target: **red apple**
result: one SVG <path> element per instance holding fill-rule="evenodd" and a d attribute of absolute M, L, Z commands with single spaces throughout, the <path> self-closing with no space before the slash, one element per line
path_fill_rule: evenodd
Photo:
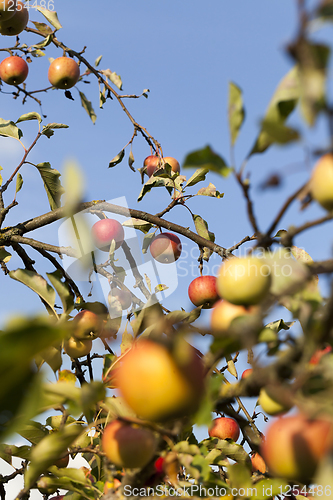
<path fill-rule="evenodd" d="M 77 314 L 73 320 L 73 326 L 75 329 L 73 335 L 76 338 L 82 340 L 89 338 L 93 334 L 97 337 L 103 325 L 101 319 L 98 315 L 91 311 L 87 310 L 82 310 Z"/>
<path fill-rule="evenodd" d="M 154 434 L 150 429 L 131 425 L 114 419 L 104 430 L 102 438 L 102 449 L 110 461 L 118 467 L 131 468 L 140 468 L 145 466 L 152 458 L 155 453 L 157 442 Z"/>
<path fill-rule="evenodd" d="M 157 168 L 159 168 L 161 164 L 161 159 L 159 156 L 155 155 L 151 155 L 147 157 L 146 157 L 144 161 L 143 166 L 146 167 L 146 171 L 149 177 L 151 177 Z"/>
<path fill-rule="evenodd" d="M 80 357 L 85 356 L 90 353 L 92 346 L 92 340 L 90 339 L 84 340 L 80 340 L 74 337 L 70 337 L 64 344 L 64 349 L 67 354 L 71 357 L 75 359 Z"/>
<path fill-rule="evenodd" d="M 28 10 L 25 6 L 21 1 L 17 1 L 16 11 L 12 17 L 6 20 L 0 22 L 0 33 L 7 36 L 18 35 L 24 30 L 27 25 L 29 18 L 29 14 Z"/>
<path fill-rule="evenodd" d="M 175 262 L 180 257 L 182 249 L 181 241 L 175 234 L 171 233 L 161 233 L 154 238 L 150 244 L 150 252 L 153 258 L 158 262 L 167 264 Z"/>
<path fill-rule="evenodd" d="M 110 247 L 112 240 L 115 240 L 115 249 L 119 248 L 122 244 L 124 240 L 124 231 L 123 227 L 117 220 L 111 219 L 101 219 L 93 225 L 92 230 L 92 236 L 96 247 L 105 252 L 109 252 Z"/>
<path fill-rule="evenodd" d="M 247 369 L 246 369 L 242 374 L 241 378 L 244 379 L 251 375 L 253 371 L 253 369 L 251 368 Z"/>
<path fill-rule="evenodd" d="M 1 0 L 0 5 L 0 23 L 4 21 L 6 21 L 13 17 L 16 11 L 16 0 Z"/>
<path fill-rule="evenodd" d="M 204 309 L 211 308 L 213 305 L 219 298 L 216 287 L 216 278 L 213 276 L 199 276 L 192 281 L 189 286 L 188 290 L 188 294 L 191 301 L 197 307 L 202 305 Z"/>
<path fill-rule="evenodd" d="M 18 56 L 10 56 L 3 60 L 0 65 L 0 76 L 1 80 L 10 85 L 18 85 L 24 82 L 27 77 L 29 71 L 28 66 L 25 60 Z"/>
<path fill-rule="evenodd" d="M 220 439 L 231 439 L 236 442 L 240 434 L 240 430 L 239 426 L 237 422 L 231 418 L 225 417 L 220 417 L 213 420 L 212 424 L 209 429 L 209 437 L 216 437 Z"/>
<path fill-rule="evenodd" d="M 319 350 L 316 351 L 311 358 L 309 362 L 312 365 L 317 365 L 322 357 L 326 354 L 332 351 L 332 347 L 331 346 L 327 346 L 326 348 Z"/>
<path fill-rule="evenodd" d="M 114 288 L 113 288 L 110 293 L 109 295 L 117 298 L 121 305 L 122 309 L 122 310 L 126 310 L 131 306 L 132 302 L 132 297 L 130 292 L 124 289 Z"/>
<path fill-rule="evenodd" d="M 74 59 L 67 57 L 59 57 L 53 61 L 50 65 L 48 72 L 48 78 L 50 82 L 55 88 L 62 89 L 68 89 L 73 87 L 77 82 L 80 76 L 80 70 L 78 65 Z"/>
<path fill-rule="evenodd" d="M 258 471 L 262 473 L 263 474 L 267 472 L 267 467 L 265 462 L 259 453 L 254 453 L 251 457 L 252 468 L 252 472 Z"/>
<path fill-rule="evenodd" d="M 164 163 L 166 163 L 170 165 L 173 173 L 178 172 L 180 172 L 180 165 L 178 161 L 175 158 L 171 157 L 164 157 L 163 159 Z"/>
<path fill-rule="evenodd" d="M 271 424 L 266 433 L 266 438 L 261 447 L 261 453 L 271 473 L 277 476 L 282 477 L 288 480 L 298 480 L 305 484 L 311 483 L 315 475 L 317 466 L 320 460 L 332 449 L 333 443 L 333 423 L 331 419 L 317 418 L 311 419 L 305 415 L 301 414 L 291 416 L 278 418 Z"/>

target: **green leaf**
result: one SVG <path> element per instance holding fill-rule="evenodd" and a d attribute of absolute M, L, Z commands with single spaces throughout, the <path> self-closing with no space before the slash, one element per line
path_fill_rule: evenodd
<path fill-rule="evenodd" d="M 20 173 L 17 174 L 16 183 L 16 189 L 15 193 L 17 194 L 21 189 L 23 185 L 23 179 Z"/>
<path fill-rule="evenodd" d="M 53 34 L 50 34 L 44 38 L 44 40 L 34 45 L 32 46 L 37 49 L 37 50 L 45 47 L 51 44 L 54 36 Z"/>
<path fill-rule="evenodd" d="M 50 286 L 42 276 L 37 273 L 37 272 L 25 269 L 17 269 L 17 270 L 9 272 L 9 276 L 14 279 L 20 282 L 28 287 L 36 293 L 44 300 L 55 314 L 54 303 L 55 305 L 55 293 L 54 289 Z"/>
<path fill-rule="evenodd" d="M 135 172 L 135 168 L 131 166 L 133 165 L 135 161 L 134 156 L 132 150 L 131 150 L 129 155 L 128 162 L 130 168 Z"/>
<path fill-rule="evenodd" d="M 74 306 L 74 294 L 67 283 L 60 280 L 64 277 L 63 276 L 59 269 L 52 273 L 46 273 L 51 283 L 58 294 L 61 300 L 63 307 L 63 312 L 69 314 L 73 310 Z"/>
<path fill-rule="evenodd" d="M 97 56 L 97 60 L 96 58 L 94 65 L 95 63 L 95 67 L 98 67 L 100 63 L 103 56 L 101 54 L 98 58 Z"/>
<path fill-rule="evenodd" d="M 52 131 L 56 129 L 69 128 L 69 126 L 65 124 L 57 123 L 50 123 L 45 126 L 44 125 L 41 133 L 49 138 L 55 133 Z"/>
<path fill-rule="evenodd" d="M 198 169 L 195 172 L 186 183 L 185 187 L 189 187 L 194 185 L 201 181 L 205 180 L 206 176 L 210 169 L 206 168 L 203 167 Z"/>
<path fill-rule="evenodd" d="M 152 188 L 157 187 L 164 187 L 168 190 L 169 194 L 171 194 L 173 190 L 174 186 L 173 182 L 171 179 L 152 176 L 144 185 L 142 189 L 138 198 L 138 201 L 141 201 L 145 195 L 146 194 L 151 191 Z"/>
<path fill-rule="evenodd" d="M 62 429 L 47 436 L 38 443 L 33 449 L 31 453 L 31 461 L 25 473 L 24 478 L 25 487 L 29 489 L 43 472 L 44 472 L 63 454 L 82 431 L 82 427 L 75 424 L 71 424 L 66 426 Z"/>
<path fill-rule="evenodd" d="M 271 141 L 278 144 L 286 144 L 300 139 L 300 136 L 297 130 L 286 126 L 282 123 L 269 121 L 268 120 L 264 120 L 261 125 L 261 129 L 263 133 L 267 134 Z"/>
<path fill-rule="evenodd" d="M 45 162 L 37 165 L 36 166 L 42 178 L 49 202 L 51 210 L 55 210 L 61 206 L 60 198 L 64 191 L 63 187 L 61 185 L 59 178 L 61 175 L 57 170 L 52 168 L 49 162 Z"/>
<path fill-rule="evenodd" d="M 271 129 L 274 124 L 278 127 L 283 125 L 288 117 L 295 108 L 300 96 L 299 71 L 297 67 L 294 67 L 280 82 L 267 108 L 263 123 L 271 124 Z M 250 156 L 256 153 L 262 153 L 264 151 L 276 141 L 262 128 L 249 155 Z"/>
<path fill-rule="evenodd" d="M 155 287 L 154 293 L 161 292 L 168 289 L 169 287 L 163 284 L 160 284 L 156 286 Z"/>
<path fill-rule="evenodd" d="M 152 224 L 140 219 L 132 218 L 130 218 L 122 223 L 123 226 L 127 227 L 131 227 L 137 230 L 139 230 L 146 234 L 153 226 Z"/>
<path fill-rule="evenodd" d="M 40 442 L 43 438 L 49 435 L 49 433 L 48 429 L 39 422 L 31 420 L 25 424 L 19 431 L 19 434 L 25 439 L 34 445 L 35 445 Z"/>
<path fill-rule="evenodd" d="M 113 72 L 109 69 L 105 70 L 101 70 L 100 72 L 108 78 L 109 78 L 111 82 L 119 88 L 119 90 L 122 90 L 122 82 L 121 77 L 114 72 Z"/>
<path fill-rule="evenodd" d="M 288 484 L 285 480 L 278 478 L 280 479 L 264 479 L 259 481 L 251 487 L 252 491 L 251 500 L 269 500 L 276 497 L 277 495 L 281 495 L 283 492 L 287 492 L 289 489 Z M 250 492 L 250 488 L 248 491 Z"/>
<path fill-rule="evenodd" d="M 85 187 L 84 184 L 85 184 L 82 170 L 75 160 L 70 160 L 65 163 L 64 167 L 63 182 L 64 186 L 63 190 L 65 194 L 64 201 L 64 205 L 66 210 L 66 214 L 68 217 L 73 215 L 78 204 L 82 201 L 84 194 Z M 73 226 L 75 222 L 73 218 Z"/>
<path fill-rule="evenodd" d="M 229 175 L 232 170 L 231 168 L 227 167 L 226 163 L 223 158 L 214 152 L 208 144 L 205 148 L 193 152 L 188 154 L 183 165 L 184 168 L 199 168 L 197 167 L 215 172 L 225 177 Z M 189 185 L 189 182 L 186 184 Z"/>
<path fill-rule="evenodd" d="M 16 139 L 20 139 L 23 135 L 22 131 L 17 127 L 13 121 L 7 120 L 0 118 L 0 136 L 9 137 L 11 137 Z"/>
<path fill-rule="evenodd" d="M 330 53 L 330 49 L 327 45 L 312 43 L 304 39 L 300 39 L 291 47 L 290 52 L 299 65 L 300 83 L 300 108 L 304 119 L 310 126 L 314 125 L 319 112 L 324 109 L 326 101 L 326 90 L 327 70 Z"/>
<path fill-rule="evenodd" d="M 207 223 L 201 216 L 193 214 L 194 215 L 192 215 L 196 230 L 198 235 L 208 240 L 210 240 L 208 228 L 208 224 Z"/>
<path fill-rule="evenodd" d="M 155 232 L 151 233 L 145 234 L 143 241 L 142 249 L 142 253 L 144 254 L 148 252 L 147 251 L 149 247 L 151 242 L 154 238 L 155 236 Z"/>
<path fill-rule="evenodd" d="M 79 91 L 81 102 L 82 107 L 86 110 L 93 123 L 96 121 L 97 117 L 93 108 L 92 105 L 91 101 L 89 101 L 83 92 Z"/>
<path fill-rule="evenodd" d="M 239 491 L 242 487 L 246 490 L 252 486 L 251 478 L 251 474 L 248 467 L 240 463 L 236 463 L 228 466 L 227 471 L 228 469 L 228 477 L 230 481 L 231 486 Z"/>
<path fill-rule="evenodd" d="M 113 158 L 109 163 L 108 169 L 109 168 L 111 168 L 115 166 L 120 163 L 123 159 L 125 154 L 125 150 L 124 149 L 120 151 L 120 153 Z"/>
<path fill-rule="evenodd" d="M 52 30 L 47 24 L 43 23 L 36 22 L 32 21 L 33 24 L 35 25 L 36 29 L 42 33 L 47 35 L 52 33 Z"/>
<path fill-rule="evenodd" d="M 57 13 L 56 11 L 52 11 L 39 6 L 38 5 L 37 10 L 42 13 L 49 23 L 57 30 L 61 29 L 62 27 L 58 19 Z"/>
<path fill-rule="evenodd" d="M 42 119 L 40 115 L 36 112 L 32 112 L 25 114 L 21 115 L 17 121 L 15 122 L 17 123 L 25 121 L 36 120 L 40 123 L 41 123 Z"/>
<path fill-rule="evenodd" d="M 243 123 L 245 116 L 245 111 L 243 106 L 242 93 L 241 89 L 237 85 L 232 82 L 229 82 L 229 102 L 228 107 L 229 127 L 231 139 L 231 144 L 234 145 L 238 135 L 240 129 Z"/>
<path fill-rule="evenodd" d="M 1 246 L 0 247 L 0 261 L 4 262 L 5 263 L 9 262 L 12 256 L 10 253 L 5 250 L 5 247 Z"/>
<path fill-rule="evenodd" d="M 214 197 L 221 199 L 224 195 L 224 193 L 219 193 L 221 192 L 217 191 L 215 186 L 211 183 L 208 183 L 210 184 L 206 187 L 200 189 L 197 193 L 197 195 L 200 195 Z"/>

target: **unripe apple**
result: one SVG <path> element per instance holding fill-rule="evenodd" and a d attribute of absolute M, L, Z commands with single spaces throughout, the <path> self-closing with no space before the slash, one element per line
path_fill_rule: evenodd
<path fill-rule="evenodd" d="M 138 340 L 125 355 L 116 372 L 115 381 L 125 401 L 140 418 L 155 421 L 162 421 L 190 414 L 197 410 L 203 395 L 204 385 L 204 373 L 202 361 L 197 355 L 193 347 L 185 342 L 178 345 L 176 351 L 172 352 L 163 345 L 149 340 Z"/>
<path fill-rule="evenodd" d="M 267 468 L 266 464 L 264 460 L 259 453 L 254 453 L 251 457 L 252 468 L 252 472 L 258 471 L 264 474 L 267 472 Z"/>
<path fill-rule="evenodd" d="M 4 21 L 6 21 L 13 17 L 16 11 L 16 0 L 1 0 L 0 5 L 0 23 Z"/>
<path fill-rule="evenodd" d="M 316 469 L 319 462 L 332 448 L 333 442 L 333 425 L 332 420 L 321 418 L 310 419 L 306 415 L 300 414 L 291 416 L 278 418 L 271 424 L 266 433 L 266 437 L 261 448 L 261 453 L 265 461 L 270 472 L 274 475 L 290 480 L 296 480 L 306 484 L 311 483 L 315 475 Z"/>
<path fill-rule="evenodd" d="M 175 234 L 171 233 L 161 233 L 154 238 L 150 244 L 150 252 L 153 258 L 158 262 L 167 264 L 175 262 L 180 257 L 182 249 L 182 245 L 180 239 Z"/>
<path fill-rule="evenodd" d="M 58 486 L 54 484 L 54 478 L 53 478 L 49 476 L 41 476 L 37 482 L 37 487 L 40 492 L 45 495 L 49 495 L 55 493 L 58 488 Z"/>
<path fill-rule="evenodd" d="M 323 349 L 319 350 L 318 350 L 314 353 L 309 362 L 309 364 L 313 365 L 317 365 L 323 356 L 328 353 L 332 351 L 332 347 L 330 346 L 328 346 Z"/>
<path fill-rule="evenodd" d="M 2 35 L 11 36 L 20 34 L 26 27 L 29 20 L 29 14 L 28 10 L 25 6 L 21 1 L 17 1 L 16 11 L 13 16 L 6 20 L 0 22 L 0 32 Z"/>
<path fill-rule="evenodd" d="M 89 354 L 92 348 L 92 341 L 91 339 L 83 340 L 78 339 L 74 337 L 70 337 L 64 344 L 64 349 L 67 354 L 74 359 L 79 358 L 88 354 Z"/>
<path fill-rule="evenodd" d="M 231 323 L 238 318 L 248 316 L 252 318 L 256 318 L 258 314 L 258 309 L 256 306 L 246 307 L 238 305 L 233 304 L 225 300 L 218 300 L 213 307 L 211 317 L 211 324 L 212 334 L 217 337 L 222 336 L 227 333 L 231 326 Z"/>
<path fill-rule="evenodd" d="M 179 174 L 180 170 L 180 165 L 178 161 L 175 158 L 171 157 L 164 157 L 163 159 L 164 163 L 166 163 L 170 165 L 172 170 L 172 172 L 176 173 L 177 171 Z"/>
<path fill-rule="evenodd" d="M 220 417 L 213 420 L 211 425 L 209 429 L 209 437 L 216 437 L 220 439 L 231 439 L 236 442 L 238 438 L 240 433 L 240 429 L 238 423 L 234 419 L 227 417 Z"/>
<path fill-rule="evenodd" d="M 147 157 L 146 157 L 144 161 L 143 166 L 146 167 L 146 171 L 148 176 L 151 177 L 155 171 L 156 170 L 161 166 L 161 159 L 159 156 L 155 155 L 151 155 Z"/>
<path fill-rule="evenodd" d="M 245 379 L 246 378 L 252 374 L 253 370 L 252 368 L 248 368 L 250 369 L 246 369 L 242 374 L 241 379 Z"/>
<path fill-rule="evenodd" d="M 78 65 L 74 59 L 67 57 L 59 57 L 53 61 L 50 65 L 48 72 L 48 77 L 49 81 L 55 88 L 62 89 L 69 89 L 73 87 L 77 82 L 80 76 L 80 70 Z"/>
<path fill-rule="evenodd" d="M 92 235 L 95 246 L 101 250 L 107 252 L 109 252 L 112 240 L 115 240 L 115 249 L 119 248 L 122 244 L 124 240 L 124 229 L 122 225 L 116 220 L 112 219 L 101 219 L 93 225 L 92 230 Z"/>
<path fill-rule="evenodd" d="M 217 289 L 220 296 L 224 299 L 236 305 L 255 305 L 260 303 L 265 297 L 269 290 L 271 282 L 270 269 L 262 260 L 256 257 L 245 257 L 243 258 L 231 258 L 223 262 L 219 270 L 217 281 Z"/>
<path fill-rule="evenodd" d="M 274 416 L 281 415 L 288 412 L 291 408 L 291 406 L 277 400 L 273 395 L 269 388 L 261 388 L 259 395 L 258 402 L 264 412 L 269 415 Z"/>
<path fill-rule="evenodd" d="M 188 294 L 191 301 L 197 307 L 202 305 L 204 309 L 211 308 L 213 305 L 219 298 L 216 287 L 216 278 L 213 276 L 199 276 L 192 281 L 189 286 L 188 290 Z"/>
<path fill-rule="evenodd" d="M 110 461 L 118 467 L 131 468 L 142 468 L 150 461 L 155 453 L 157 442 L 154 434 L 150 429 L 131 425 L 114 419 L 104 430 L 102 438 L 102 449 Z"/>
<path fill-rule="evenodd" d="M 28 66 L 25 60 L 18 56 L 10 56 L 3 60 L 0 65 L 0 78 L 6 83 L 10 85 L 18 85 L 24 82 L 27 77 L 29 70 Z"/>
<path fill-rule="evenodd" d="M 326 154 L 319 159 L 315 165 L 312 174 L 310 181 L 310 187 L 312 198 L 318 202 L 321 206 L 327 210 L 333 210 L 333 154 Z"/>
<path fill-rule="evenodd" d="M 130 292 L 124 289 L 114 288 L 113 288 L 109 294 L 110 297 L 116 297 L 117 299 L 120 303 L 121 304 L 122 310 L 126 310 L 131 306 L 132 302 L 132 297 Z"/>
<path fill-rule="evenodd" d="M 103 324 L 101 319 L 98 315 L 91 311 L 87 310 L 82 310 L 77 314 L 73 320 L 73 327 L 75 328 L 73 334 L 74 337 L 81 340 L 87 339 L 91 337 L 91 333 L 98 337 L 99 332 L 102 328 Z"/>

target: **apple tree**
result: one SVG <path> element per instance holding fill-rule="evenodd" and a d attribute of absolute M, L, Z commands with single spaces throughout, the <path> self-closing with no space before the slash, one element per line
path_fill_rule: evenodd
<path fill-rule="evenodd" d="M 188 153 L 183 163 L 163 154 L 162 142 L 135 119 L 130 110 L 131 99 L 148 97 L 148 89 L 139 95 L 123 95 L 121 77 L 109 69 L 101 69 L 102 57 L 90 62 L 83 52 L 65 45 L 66 33 L 51 2 L 3 1 L 0 7 L 0 34 L 6 56 L 0 63 L 3 98 L 22 99 L 23 110 L 20 118 L 0 117 L 0 141 L 19 141 L 24 156 L 12 171 L 3 168 L 0 191 L 0 259 L 4 291 L 11 279 L 19 295 L 29 288 L 42 304 L 38 315 L 16 317 L 3 326 L 0 336 L 0 405 L 1 461 L 16 465 L 11 474 L 0 475 L 0 498 L 6 500 L 11 485 L 21 478 L 24 484 L 15 499 L 28 499 L 38 492 L 40 498 L 105 499 L 146 496 L 172 496 L 267 499 L 275 497 L 332 497 L 333 457 L 333 288 L 324 295 L 319 276 L 332 277 L 333 259 L 314 261 L 306 251 L 293 243 L 297 236 L 333 220 L 333 164 L 332 137 L 333 110 L 326 86 L 329 67 L 330 46 L 313 38 L 313 25 L 333 21 L 333 1 L 323 0 L 309 9 L 302 0 L 298 2 L 299 23 L 295 37 L 285 49 L 291 60 L 290 70 L 280 81 L 257 130 L 253 130 L 253 146 L 239 166 L 233 157 L 245 115 L 245 106 L 240 85 L 229 83 L 228 116 L 231 155 L 228 161 L 209 146 Z M 107 113 L 108 100 L 118 103 L 131 124 L 132 134 L 107 167 L 124 168 L 137 179 L 138 200 L 84 200 L 81 171 L 74 162 L 67 165 L 62 175 L 47 162 L 34 164 L 30 159 L 41 143 L 67 131 L 65 109 L 62 123 L 47 121 L 40 109 L 44 93 L 56 90 L 72 101 L 72 89 L 77 88 L 84 111 L 94 123 L 98 116 L 83 89 L 88 81 L 99 94 L 101 113 Z M 322 119 L 329 125 L 331 146 L 313 150 L 313 174 L 282 202 L 266 230 L 259 224 L 247 162 L 255 155 L 263 155 L 269 148 L 284 147 L 301 139 L 301 132 L 286 122 L 297 112 L 310 134 Z M 225 179 L 232 175 L 238 184 L 252 232 L 230 247 L 215 237 L 211 222 L 191 209 L 192 198 L 200 199 L 203 207 L 209 196 L 220 203 L 223 196 L 211 181 L 211 171 Z M 187 310 L 185 299 L 176 310 L 166 309 L 162 296 L 177 283 L 177 264 L 187 240 L 198 246 L 199 257 L 196 263 L 200 274 L 180 296 L 189 298 L 193 306 Z M 24 188 L 22 172 L 28 163 L 37 169 L 41 179 L 35 195 L 44 189 L 50 205 L 35 217 L 6 224 L 18 203 L 19 192 Z M 29 69 L 52 48 L 58 54 L 48 68 L 49 88 L 29 89 Z M 293 205 L 300 205 L 304 210 L 313 202 L 325 209 L 324 216 L 297 226 L 290 217 L 287 230 L 281 223 Z M 140 209 L 140 202 L 158 189 L 165 203 L 162 211 L 153 214 Z M 147 155 L 135 169 L 134 147 L 139 140 L 146 143 Z M 43 229 L 57 225 L 59 244 L 42 240 Z M 220 259 L 216 277 L 205 272 L 212 255 Z M 189 216 L 185 225 L 178 222 L 175 207 L 185 207 Z M 250 366 L 243 374 L 239 370 L 239 359 L 245 352 Z M 37 130 L 28 146 L 22 135 L 25 130 Z M 206 430 L 206 437 L 200 440 L 196 425 Z M 37 107 L 30 113 L 23 109 L 27 102 Z M 98 282 L 104 293 L 97 295 L 93 282 Z M 25 43 L 25 34 L 34 36 L 34 44 Z M 245 400 L 255 403 L 253 412 Z"/>

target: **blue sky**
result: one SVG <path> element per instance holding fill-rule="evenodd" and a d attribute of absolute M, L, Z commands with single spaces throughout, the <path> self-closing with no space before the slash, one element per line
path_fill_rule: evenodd
<path fill-rule="evenodd" d="M 244 0 L 202 2 L 197 0 L 119 1 L 70 2 L 62 0 L 54 0 L 54 7 L 64 28 L 58 32 L 58 39 L 78 52 L 86 46 L 85 56 L 91 63 L 103 53 L 100 69 L 109 68 L 122 76 L 124 94 L 139 94 L 146 88 L 150 89 L 149 99 L 125 100 L 130 112 L 161 143 L 165 156 L 174 156 L 182 163 L 187 154 L 208 144 L 230 163 L 227 117 L 228 82 L 233 81 L 242 88 L 246 112 L 246 119 L 237 142 L 235 154 L 238 167 L 252 146 L 258 130 L 258 124 L 279 81 L 293 65 L 283 49 L 296 33 L 296 3 L 285 0 L 258 0 L 254 3 Z M 132 136 L 132 126 L 115 100 L 106 102 L 103 110 L 98 110 L 98 89 L 94 78 L 90 77 L 91 84 L 79 83 L 77 87 L 91 100 L 97 114 L 95 126 L 81 107 L 77 90 L 71 89 L 75 102 L 65 99 L 62 90 L 37 95 L 43 100 L 43 113 L 47 115 L 44 123 L 59 122 L 69 124 L 69 130 L 58 130 L 50 140 L 43 137 L 28 158 L 33 162 L 50 161 L 52 166 L 62 172 L 66 160 L 73 158 L 79 163 L 86 181 L 86 200 L 111 199 L 126 195 L 128 206 L 155 213 L 163 209 L 170 201 L 165 190 L 155 188 L 139 205 L 136 200 L 141 189 L 140 176 L 129 169 L 126 160 L 115 168 L 108 170 L 108 164 Z M 265 229 L 287 196 L 298 188 L 308 178 L 313 162 L 307 151 L 317 147 L 325 147 L 328 142 L 327 126 L 321 118 L 313 131 L 307 131 L 295 112 L 289 122 L 305 132 L 303 142 L 283 149 L 273 146 L 266 154 L 253 156 L 247 167 L 251 175 L 256 212 L 261 229 Z M 210 173 L 204 185 L 211 181 L 225 196 L 221 200 L 199 197 L 189 202 L 191 210 L 206 219 L 219 244 L 228 247 L 253 232 L 247 221 L 244 200 L 233 178 L 226 179 Z M 38 172 L 28 164 L 20 170 L 25 183 L 18 197 L 19 205 L 12 210 L 4 225 L 12 225 L 50 210 Z M 40 301 L 33 293 L 2 275 L 1 282 L 0 325 L 13 314 L 24 313 L 31 314 L 41 311 Z M 298 237 L 295 243 L 305 248 L 314 259 L 324 259 L 332 254 L 332 222 Z M 60 57 L 62 52 L 51 46 L 46 49 L 46 56 L 32 61 L 26 87 L 32 90 L 47 87 L 48 57 Z M 4 180 L 13 171 L 22 156 L 22 150 L 11 140 L 0 137 L 0 163 Z M 37 104 L 30 100 L 22 107 L 21 99 L 13 100 L 10 95 L 0 94 L 0 118 L 16 120 L 23 112 L 40 111 Z M 186 276 L 179 278 L 179 287 L 165 302 L 166 307 L 191 309 L 186 287 L 194 277 L 188 262 Z M 313 205 L 303 214 L 296 203 L 282 222 L 281 229 L 325 214 L 323 210 Z M 282 190 L 258 191 L 259 184 L 272 172 L 287 173 Z M 141 167 L 144 159 L 150 152 L 148 145 L 138 135 L 133 146 L 136 168 Z M 167 219 L 194 228 L 188 211 L 179 207 L 167 215 Z M 29 236 L 56 244 L 58 227 L 54 224 Z M 37 131 L 35 121 L 22 124 L 24 145 L 29 146 Z M 41 40 L 24 32 L 20 39 L 29 45 Z M 14 43 L 10 37 L 0 37 L 0 49 Z M 32 11 L 31 19 L 43 22 L 42 14 Z M 8 264 L 11 269 L 23 265 L 15 258 Z M 40 263 L 39 272 L 52 271 L 51 266 Z M 327 41 L 332 42 L 331 27 L 323 32 Z M 206 274 L 219 261 L 215 258 L 205 269 Z M 12 201 L 13 193 L 9 188 L 6 202 Z M 34 251 L 28 251 L 32 258 L 38 258 Z M 1 89 L 8 92 L 11 88 L 5 85 Z M 188 249 L 196 247 L 188 242 Z"/>

